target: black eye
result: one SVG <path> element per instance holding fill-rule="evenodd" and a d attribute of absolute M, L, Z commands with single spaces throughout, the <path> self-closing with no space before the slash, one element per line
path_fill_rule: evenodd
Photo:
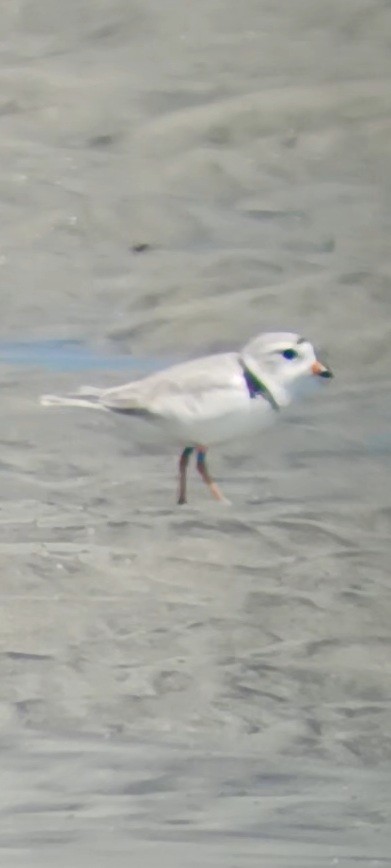
<path fill-rule="evenodd" d="M 298 358 L 298 354 L 299 355 L 297 351 L 291 348 L 289 348 L 281 352 L 284 359 L 288 360 L 292 360 Z"/>

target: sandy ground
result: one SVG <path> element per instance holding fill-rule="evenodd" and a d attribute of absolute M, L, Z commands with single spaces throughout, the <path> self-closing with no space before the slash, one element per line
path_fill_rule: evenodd
<path fill-rule="evenodd" d="M 129 866 L 184 868 L 316 868 L 391 865 L 390 483 L 391 120 L 390 3 L 365 0 L 209 2 L 86 0 L 6 0 L 0 36 L 1 369 L 0 636 L 0 862 L 6 868 Z M 67 391 L 85 382 L 116 384 L 127 378 L 110 360 L 111 354 L 130 354 L 154 365 L 224 347 L 236 348 L 258 331 L 274 327 L 301 331 L 323 349 L 337 376 L 321 395 L 287 414 L 280 426 L 251 445 L 211 456 L 212 465 L 233 506 L 213 505 L 193 473 L 189 507 L 175 507 L 176 454 L 147 443 L 127 421 L 87 412 L 42 410 L 37 402 L 41 392 Z M 4 353 L 11 340 L 77 339 L 108 357 L 103 371 L 86 362 L 73 371 L 60 362 L 12 364 Z"/>

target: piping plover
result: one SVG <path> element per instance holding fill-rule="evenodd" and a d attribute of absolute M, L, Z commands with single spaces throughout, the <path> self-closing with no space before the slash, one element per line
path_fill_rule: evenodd
<path fill-rule="evenodd" d="M 65 396 L 44 395 L 40 400 L 43 405 L 87 407 L 140 418 L 158 427 L 180 447 L 178 504 L 186 503 L 187 470 L 190 457 L 195 450 L 197 469 L 215 499 L 225 502 L 223 494 L 209 472 L 206 457 L 207 447 L 235 439 L 253 436 L 276 420 L 280 412 L 318 381 L 333 376 L 330 370 L 318 360 L 311 343 L 296 333 L 263 333 L 252 340 L 239 352 L 222 353 L 200 358 L 170 367 L 160 372 L 115 388 L 105 389 L 82 388 L 78 393 Z"/>

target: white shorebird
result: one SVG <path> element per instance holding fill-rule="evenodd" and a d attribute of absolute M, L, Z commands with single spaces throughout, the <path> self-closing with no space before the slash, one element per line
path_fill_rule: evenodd
<path fill-rule="evenodd" d="M 178 504 L 186 503 L 187 466 L 191 455 L 195 449 L 197 469 L 213 495 L 218 501 L 225 501 L 223 494 L 207 468 L 206 453 L 209 446 L 240 438 L 249 437 L 271 424 L 278 416 L 279 411 L 290 404 L 320 378 L 332 378 L 332 372 L 317 359 L 312 343 L 294 333 L 264 333 L 250 341 L 240 352 L 221 353 L 176 365 L 160 372 L 115 388 L 101 389 L 82 388 L 78 393 L 65 396 L 45 395 L 40 399 L 43 405 L 88 407 L 138 417 L 158 427 L 180 447 Z"/>

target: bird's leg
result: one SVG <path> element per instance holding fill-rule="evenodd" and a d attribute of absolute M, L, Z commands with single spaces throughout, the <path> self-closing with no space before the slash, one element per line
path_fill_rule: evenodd
<path fill-rule="evenodd" d="M 190 457 L 194 450 L 194 447 L 186 447 L 183 451 L 180 457 L 179 466 L 179 483 L 178 504 L 186 504 L 186 485 L 187 469 Z"/>
<path fill-rule="evenodd" d="M 218 501 L 229 504 L 229 501 L 225 498 L 216 482 L 214 481 L 209 472 L 206 463 L 206 448 L 198 446 L 197 449 L 197 469 L 203 480 L 208 486 L 213 497 Z"/>

